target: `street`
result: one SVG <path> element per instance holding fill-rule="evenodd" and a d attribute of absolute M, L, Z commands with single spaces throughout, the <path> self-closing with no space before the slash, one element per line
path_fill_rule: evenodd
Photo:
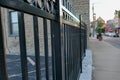
<path fill-rule="evenodd" d="M 111 37 L 104 39 L 104 41 L 119 49 L 120 49 L 120 37 Z"/>
<path fill-rule="evenodd" d="M 22 80 L 21 66 L 20 55 L 6 55 L 7 60 L 5 61 L 7 61 L 7 65 L 8 77 L 9 80 Z M 35 67 L 36 69 L 35 62 L 35 56 L 28 56 L 27 59 L 28 73 L 28 80 L 36 80 L 36 70 Z M 45 57 L 44 56 L 40 56 L 40 64 L 41 70 L 40 68 L 41 73 L 40 77 L 41 75 L 41 80 L 46 80 L 45 76 L 46 78 L 46 74 L 45 69 L 46 71 L 45 66 Z M 49 74 L 50 80 L 52 80 L 52 66 L 51 57 L 49 57 Z"/>

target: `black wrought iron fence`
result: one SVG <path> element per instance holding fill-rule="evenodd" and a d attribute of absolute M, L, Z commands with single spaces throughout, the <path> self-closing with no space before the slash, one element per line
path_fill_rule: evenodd
<path fill-rule="evenodd" d="M 86 33 L 87 33 L 86 29 L 86 25 L 80 25 L 80 20 L 76 17 L 79 16 L 75 13 L 71 13 L 75 11 L 74 10 L 69 2 L 64 0 L 63 5 L 59 4 L 59 0 L 1 0 L 0 3 L 0 80 L 77 80 L 79 76 L 82 71 L 82 59 L 85 55 L 85 51 L 87 42 Z M 62 19 L 60 19 L 60 14 L 62 10 Z M 59 10 L 60 5 L 61 6 L 62 6 L 61 10 Z M 11 12 L 9 14 L 9 11 L 13 11 Z M 18 34 L 15 33 L 18 31 Z M 10 24 L 8 23 L 11 22 Z"/>
<path fill-rule="evenodd" d="M 64 27 L 64 49 L 65 63 L 65 73 L 66 77 L 65 75 L 65 80 L 77 80 L 78 76 L 81 71 L 81 65 L 80 64 L 82 60 L 81 61 L 80 48 L 80 29 L 72 26 L 66 25 L 64 25 L 63 29 Z"/>
<path fill-rule="evenodd" d="M 86 30 L 85 29 L 81 29 L 81 48 L 82 58 L 86 57 L 85 56 L 86 44 L 86 35 L 85 34 Z"/>

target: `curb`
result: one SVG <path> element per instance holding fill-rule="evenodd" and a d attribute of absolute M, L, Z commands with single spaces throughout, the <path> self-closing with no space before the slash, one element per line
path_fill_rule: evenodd
<path fill-rule="evenodd" d="M 92 80 L 92 51 L 88 49 L 86 51 L 86 55 L 83 60 L 82 64 L 83 70 L 81 71 L 83 71 L 80 75 L 80 76 L 79 80 Z"/>

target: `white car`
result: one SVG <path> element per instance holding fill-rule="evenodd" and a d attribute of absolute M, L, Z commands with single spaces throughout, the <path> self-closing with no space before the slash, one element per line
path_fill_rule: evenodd
<path fill-rule="evenodd" d="M 115 32 L 106 32 L 105 35 L 108 36 L 113 37 L 115 34 Z"/>

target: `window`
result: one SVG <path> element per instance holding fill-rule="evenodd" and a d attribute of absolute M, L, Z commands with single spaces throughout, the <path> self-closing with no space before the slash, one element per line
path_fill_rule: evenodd
<path fill-rule="evenodd" d="M 10 22 L 10 35 L 14 35 L 14 36 L 18 35 L 18 13 L 19 12 L 10 10 L 9 12 Z"/>

